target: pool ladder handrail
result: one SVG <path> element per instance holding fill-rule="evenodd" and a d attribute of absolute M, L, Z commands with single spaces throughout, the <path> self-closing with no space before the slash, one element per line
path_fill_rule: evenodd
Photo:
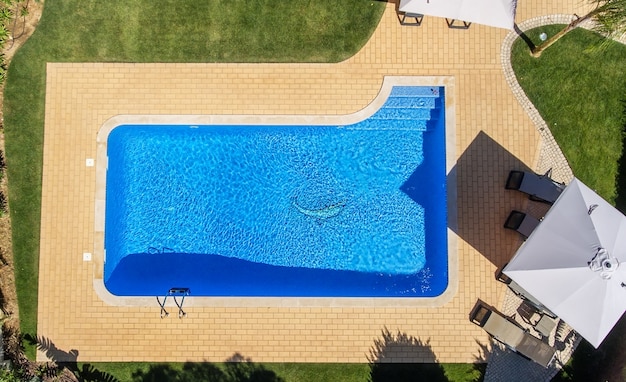
<path fill-rule="evenodd" d="M 183 307 L 185 296 L 190 295 L 190 288 L 184 288 L 176 287 L 168 290 L 168 293 L 164 297 L 164 299 L 161 303 L 159 296 L 156 296 L 157 301 L 161 309 L 160 315 L 161 319 L 169 316 L 169 312 L 165 308 L 165 304 L 168 297 L 172 296 L 177 307 L 179 311 L 178 314 L 179 319 L 187 316 L 186 312 L 184 312 Z M 176 296 L 183 296 L 179 304 Z"/>

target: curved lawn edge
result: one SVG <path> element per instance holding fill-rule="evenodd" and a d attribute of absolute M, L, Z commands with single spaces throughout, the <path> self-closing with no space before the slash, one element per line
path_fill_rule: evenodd
<path fill-rule="evenodd" d="M 618 43 L 602 44 L 603 38 L 595 32 L 586 30 L 591 26 L 587 23 L 586 28 L 576 29 L 569 33 L 554 47 L 546 51 L 547 57 L 533 58 L 527 54 L 527 44 L 519 40 L 512 46 L 511 56 L 516 57 L 512 67 L 523 72 L 516 79 L 525 87 L 522 94 L 526 93 L 535 105 L 522 103 L 533 119 L 542 138 L 542 144 L 537 171 L 544 172 L 552 167 L 554 176 L 559 180 L 567 182 L 575 175 L 610 202 L 614 203 L 616 195 L 616 182 L 619 172 L 617 163 L 622 155 L 622 136 L 623 86 L 626 80 L 621 64 L 626 58 L 626 47 Z M 561 24 L 540 25 L 536 23 L 521 36 L 524 40 L 538 43 L 540 32 L 555 33 L 562 28 Z M 570 18 L 549 17 L 547 21 L 565 21 Z"/>

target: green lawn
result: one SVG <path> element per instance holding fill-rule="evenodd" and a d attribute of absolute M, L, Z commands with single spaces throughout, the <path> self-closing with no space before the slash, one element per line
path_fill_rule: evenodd
<path fill-rule="evenodd" d="M 609 201 L 614 202 L 617 196 L 616 180 L 618 176 L 618 164 L 622 154 L 623 111 L 626 100 L 626 47 L 614 42 L 604 49 L 597 49 L 601 39 L 597 34 L 578 29 L 565 36 L 554 46 L 546 50 L 538 60 L 528 54 L 528 46 L 520 39 L 513 47 L 512 62 L 519 82 L 550 128 L 556 140 L 563 151 L 575 175 Z M 537 43 L 539 34 L 544 31 L 551 35 L 563 26 L 552 26 L 528 31 L 527 36 Z"/>
<path fill-rule="evenodd" d="M 513 45 L 512 62 L 519 82 L 548 125 L 570 164 L 575 175 L 622 211 L 626 213 L 626 158 L 623 154 L 626 124 L 626 46 L 614 43 L 601 50 L 596 49 L 602 40 L 597 34 L 577 29 L 567 35 L 555 45 L 545 51 L 538 60 L 528 55 L 528 46 L 520 39 Z M 564 370 L 554 381 L 607 381 L 626 380 L 626 349 L 623 338 L 626 334 L 626 321 L 623 317 L 597 350 L 583 341 Z M 539 42 L 538 35 L 545 30 L 550 35 L 562 27 L 552 26 L 529 31 L 525 34 L 535 43 Z"/>
<path fill-rule="evenodd" d="M 92 364 L 93 368 L 114 376 L 121 381 L 147 382 L 152 381 L 199 381 L 204 380 L 226 382 L 249 381 L 277 382 L 281 381 L 294 382 L 338 381 L 347 382 L 366 382 L 369 374 L 369 367 L 365 364 L 260 364 L 251 363 L 245 363 L 215 364 L 211 363 L 163 364 L 110 363 L 102 364 Z M 255 375 L 257 379 L 250 378 Z"/>
<path fill-rule="evenodd" d="M 251 363 L 243 363 L 215 364 L 211 363 L 163 364 L 133 363 L 102 363 L 87 365 L 86 369 L 91 371 L 91 376 L 98 375 L 100 380 L 106 380 L 107 375 L 113 376 L 121 381 L 147 382 L 152 381 L 199 381 L 204 380 L 226 382 L 255 381 L 272 382 L 309 382 L 330 381 L 353 382 L 405 382 L 417 380 L 433 382 L 474 382 L 479 381 L 484 370 L 481 366 L 462 364 L 385 364 L 383 368 L 366 364 L 287 364 L 281 363 L 261 364 Z M 79 369 L 84 371 L 84 365 L 80 365 Z"/>

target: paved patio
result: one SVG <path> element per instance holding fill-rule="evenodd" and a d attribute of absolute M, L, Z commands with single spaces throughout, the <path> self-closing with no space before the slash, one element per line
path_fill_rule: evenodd
<path fill-rule="evenodd" d="M 393 3 L 389 3 L 379 26 L 367 45 L 356 56 L 337 64 L 48 64 L 47 75 L 38 321 L 38 335 L 52 342 L 57 349 L 55 360 L 74 360 L 77 349 L 79 361 L 224 361 L 237 352 L 257 362 L 364 362 L 387 330 L 412 340 L 390 348 L 386 361 L 405 362 L 472 362 L 483 359 L 490 342 L 485 332 L 468 321 L 468 314 L 478 298 L 498 307 L 504 303 L 506 288 L 493 277 L 497 269 L 507 262 L 521 242 L 517 234 L 503 230 L 502 224 L 511 209 L 528 209 L 528 200 L 519 194 L 504 190 L 503 184 L 510 168 L 542 168 L 542 139 L 524 107 L 519 103 L 507 82 L 501 59 L 501 47 L 508 31 L 474 24 L 469 30 L 448 29 L 443 19 L 426 17 L 421 27 L 401 27 Z M 442 307 L 338 307 L 269 307 L 231 306 L 205 307 L 188 305 L 186 318 L 160 318 L 158 305 L 139 307 L 116 307 L 102 301 L 94 289 L 93 280 L 102 270 L 97 261 L 84 261 L 83 253 L 95 253 L 102 238 L 95 233 L 96 167 L 85 166 L 87 158 L 97 158 L 96 136 L 101 126 L 112 117 L 125 114 L 246 115 L 342 115 L 358 112 L 376 98 L 385 76 L 453 76 L 455 87 L 458 217 L 458 265 L 456 293 Z M 583 3 L 574 0 L 526 1 L 518 3 L 518 22 L 545 14 L 584 14 Z M 47 360 L 46 354 L 38 353 L 38 360 Z"/>

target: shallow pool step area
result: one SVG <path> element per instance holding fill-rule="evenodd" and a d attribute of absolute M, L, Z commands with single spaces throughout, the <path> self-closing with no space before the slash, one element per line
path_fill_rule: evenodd
<path fill-rule="evenodd" d="M 439 98 L 431 97 L 418 97 L 396 96 L 390 96 L 386 102 L 385 101 L 384 107 L 389 109 L 396 108 L 415 108 L 432 109 L 438 107 Z"/>
<path fill-rule="evenodd" d="M 429 125 L 434 120 L 426 119 L 417 120 L 413 119 L 376 119 L 378 120 L 367 119 L 369 120 L 345 127 L 350 130 L 399 130 L 422 131 L 428 131 Z"/>
<path fill-rule="evenodd" d="M 433 113 L 433 110 L 439 110 L 435 108 L 393 108 L 383 107 L 370 118 L 372 119 L 379 120 L 383 120 L 387 119 L 392 120 L 416 120 L 429 120 L 437 117 L 437 113 Z"/>
<path fill-rule="evenodd" d="M 443 90 L 437 87 L 394 87 L 389 97 L 383 106 L 373 115 L 365 121 L 353 125 L 347 126 L 348 129 L 363 130 L 401 130 L 428 131 L 429 128 L 437 125 L 438 120 L 442 114 L 443 94 Z"/>
<path fill-rule="evenodd" d="M 439 98 L 443 93 L 443 88 L 435 86 L 394 86 L 389 97 L 430 97 Z"/>

